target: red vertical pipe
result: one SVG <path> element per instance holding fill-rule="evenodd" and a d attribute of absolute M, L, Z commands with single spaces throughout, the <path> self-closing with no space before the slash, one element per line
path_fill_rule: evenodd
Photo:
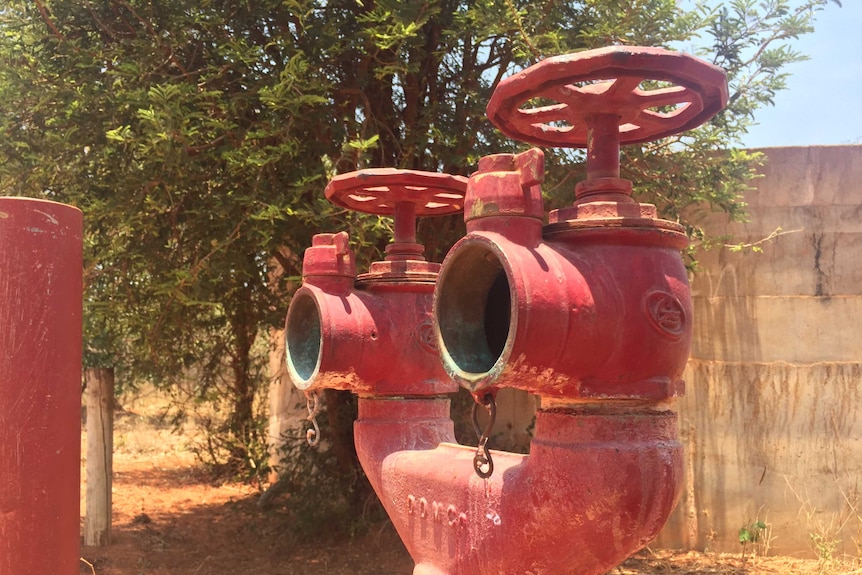
<path fill-rule="evenodd" d="M 82 330 L 82 214 L 78 209 L 58 203 L 24 198 L 0 198 L 0 575 L 72 575 L 78 573 L 79 554 L 80 420 Z"/>

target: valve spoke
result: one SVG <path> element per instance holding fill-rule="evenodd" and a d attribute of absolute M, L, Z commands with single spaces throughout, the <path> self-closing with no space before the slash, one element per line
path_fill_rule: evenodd
<path fill-rule="evenodd" d="M 685 121 L 698 111 L 692 106 L 686 106 L 669 112 L 659 112 L 649 109 L 641 110 L 633 122 L 643 128 L 651 130 L 657 130 L 664 126 L 669 122 Z"/>
<path fill-rule="evenodd" d="M 637 92 L 638 88 L 642 81 L 642 78 L 638 76 L 621 76 L 611 83 L 612 84 L 604 93 L 609 97 L 623 96 Z"/>
<path fill-rule="evenodd" d="M 569 134 L 573 132 L 586 135 L 586 127 L 583 123 L 578 121 L 576 114 L 572 113 L 569 105 L 561 103 L 538 108 L 524 109 L 519 110 L 513 117 L 513 123 L 517 128 L 526 132 L 538 131 L 542 133 L 552 133 Z"/>
<path fill-rule="evenodd" d="M 687 104 L 691 105 L 696 99 L 696 94 L 689 89 L 683 86 L 675 86 L 654 90 L 638 92 L 638 105 L 643 109 L 674 105 Z"/>
<path fill-rule="evenodd" d="M 643 110 L 637 117 L 634 123 L 641 129 L 658 129 L 666 119 L 664 116 L 659 113 L 648 110 Z"/>
<path fill-rule="evenodd" d="M 569 104 L 561 103 L 551 105 L 533 108 L 521 108 L 515 117 L 516 123 L 525 125 L 534 126 L 537 124 L 547 124 L 550 122 L 564 120 L 569 114 L 565 113 L 569 110 Z"/>
<path fill-rule="evenodd" d="M 582 88 L 572 85 L 567 85 L 555 85 L 543 91 L 538 92 L 532 95 L 531 98 L 542 98 L 560 103 L 568 107 L 577 108 L 582 103 L 585 93 Z"/>

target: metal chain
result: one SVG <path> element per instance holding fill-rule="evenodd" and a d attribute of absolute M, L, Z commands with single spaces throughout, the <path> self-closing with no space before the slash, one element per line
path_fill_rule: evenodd
<path fill-rule="evenodd" d="M 493 461 L 487 444 L 495 422 L 496 414 L 496 404 L 494 396 L 490 393 L 487 393 L 482 397 L 481 404 L 488 412 L 489 418 L 488 422 L 483 430 L 480 426 L 478 420 L 478 408 L 480 404 L 478 400 L 473 404 L 471 415 L 473 426 L 478 438 L 478 443 L 475 455 L 473 459 L 473 464 L 476 474 L 481 478 L 486 479 L 492 476 L 494 469 Z"/>
<path fill-rule="evenodd" d="M 317 447 L 320 441 L 320 429 L 317 420 L 317 416 L 320 412 L 319 399 L 319 394 L 315 391 L 305 392 L 307 404 L 308 415 L 306 419 L 312 423 L 312 428 L 308 429 L 306 433 L 306 441 L 310 447 Z"/>

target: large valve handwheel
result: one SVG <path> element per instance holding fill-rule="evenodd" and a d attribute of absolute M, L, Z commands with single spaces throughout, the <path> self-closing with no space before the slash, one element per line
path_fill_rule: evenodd
<path fill-rule="evenodd" d="M 552 147 L 588 147 L 590 130 L 600 124 L 605 128 L 608 117 L 617 124 L 620 144 L 641 143 L 682 132 L 704 123 L 726 105 L 728 97 L 726 75 L 722 69 L 687 54 L 656 48 L 616 46 L 550 58 L 500 82 L 487 106 L 488 118 L 503 132 L 514 139 Z"/>
<path fill-rule="evenodd" d="M 325 195 L 332 203 L 353 210 L 371 214 L 396 216 L 402 207 L 412 207 L 414 216 L 425 216 L 446 215 L 462 211 L 468 178 L 447 174 L 388 168 L 372 168 L 335 176 L 325 188 Z"/>

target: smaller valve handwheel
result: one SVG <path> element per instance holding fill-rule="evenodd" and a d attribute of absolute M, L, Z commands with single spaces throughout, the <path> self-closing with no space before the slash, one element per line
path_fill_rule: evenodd
<path fill-rule="evenodd" d="M 461 212 L 463 208 L 468 178 L 448 174 L 388 168 L 371 168 L 335 176 L 326 187 L 324 193 L 328 200 L 337 205 L 353 210 L 371 214 L 394 216 L 394 233 L 393 244 L 387 251 L 392 258 L 420 256 L 422 247 L 416 244 L 416 217 L 446 215 Z M 418 246 L 419 251 L 409 246 Z"/>
<path fill-rule="evenodd" d="M 705 122 L 725 106 L 728 98 L 726 76 L 722 69 L 690 55 L 658 48 L 616 46 L 549 58 L 500 82 L 487 106 L 488 118 L 505 134 L 518 140 L 551 147 L 589 147 L 592 129 L 610 130 L 609 122 L 615 124 L 620 144 L 642 143 L 685 131 Z"/>
<path fill-rule="evenodd" d="M 356 211 L 379 215 L 396 215 L 396 207 L 400 204 L 408 204 L 413 206 L 415 216 L 426 216 L 445 215 L 460 212 L 463 208 L 467 182 L 465 177 L 439 173 L 387 168 L 371 168 L 335 176 L 325 188 L 325 196 L 334 204 Z"/>

